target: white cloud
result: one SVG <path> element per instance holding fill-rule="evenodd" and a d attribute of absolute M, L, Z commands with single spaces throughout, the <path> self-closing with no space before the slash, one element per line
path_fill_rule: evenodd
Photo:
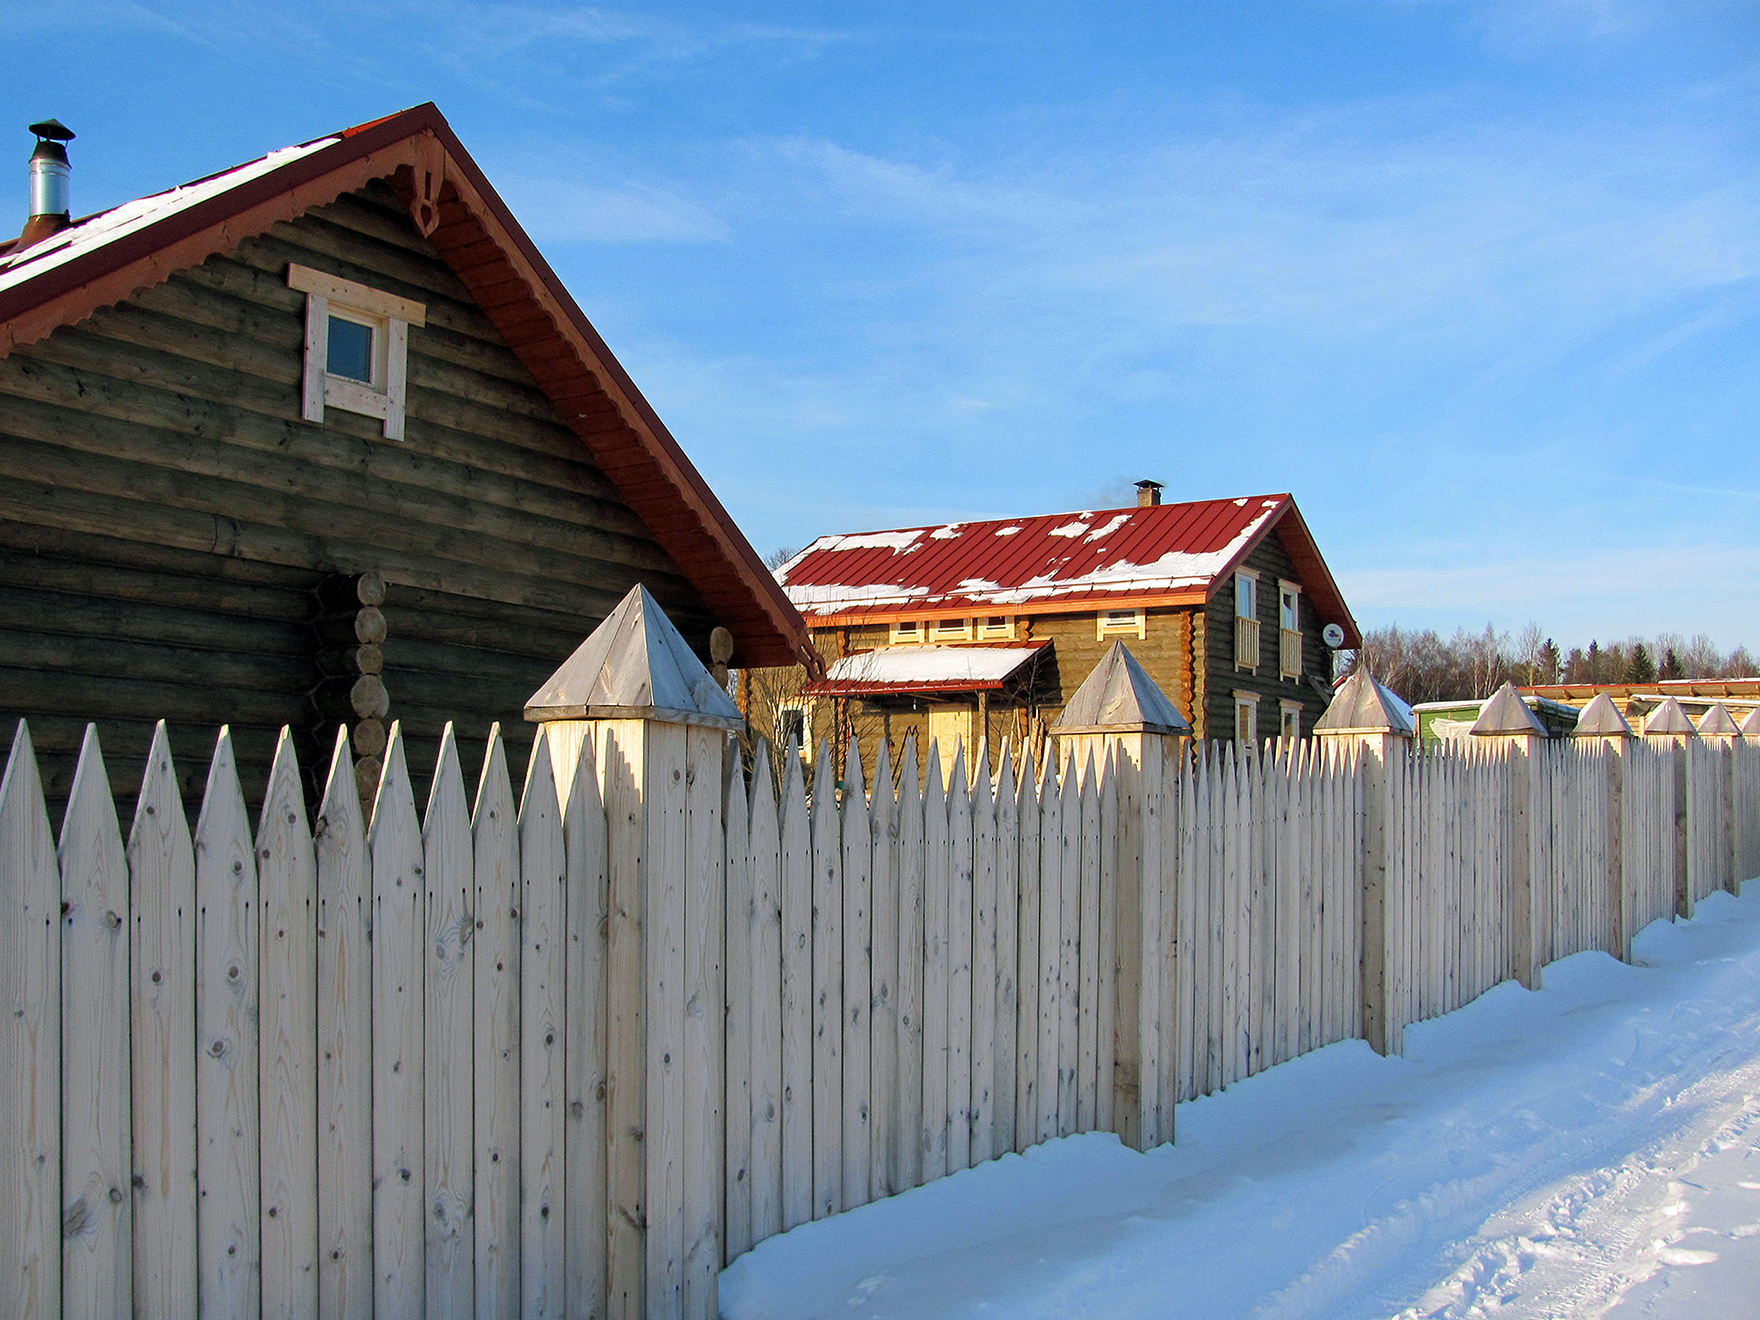
<path fill-rule="evenodd" d="M 627 182 L 615 187 L 600 187 L 564 179 L 508 175 L 501 178 L 498 188 L 524 227 L 538 243 L 667 241 L 672 242 L 719 242 L 729 237 L 726 224 L 703 206 L 664 188 Z"/>

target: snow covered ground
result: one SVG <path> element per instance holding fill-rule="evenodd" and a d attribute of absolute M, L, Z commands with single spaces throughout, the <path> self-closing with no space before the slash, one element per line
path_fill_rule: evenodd
<path fill-rule="evenodd" d="M 1760 880 L 1738 897 L 1714 895 L 1688 924 L 1655 923 L 1638 937 L 1633 967 L 1590 953 L 1549 966 L 1538 994 L 1506 982 L 1451 1016 L 1408 1029 L 1406 1058 L 1378 1058 L 1360 1041 L 1337 1044 L 1178 1109 L 1177 1144 L 1140 1155 L 1099 1134 L 1058 1140 L 830 1220 L 805 1225 L 761 1245 L 723 1273 L 721 1298 L 727 1320 L 809 1317 L 1149 1317 L 1358 1318 L 1663 1316 L 1715 1320 L 1760 1316 Z"/>

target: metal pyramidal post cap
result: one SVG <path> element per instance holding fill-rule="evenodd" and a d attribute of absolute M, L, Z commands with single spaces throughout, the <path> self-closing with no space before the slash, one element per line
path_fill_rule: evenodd
<path fill-rule="evenodd" d="M 62 142 L 73 140 L 77 135 L 53 117 L 30 125 L 27 129 L 41 140 Z"/>

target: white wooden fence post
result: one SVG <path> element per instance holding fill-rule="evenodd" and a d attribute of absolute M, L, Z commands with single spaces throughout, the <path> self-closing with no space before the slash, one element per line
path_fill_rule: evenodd
<path fill-rule="evenodd" d="M 645 588 L 638 586 L 527 703 L 526 718 L 539 723 L 558 765 L 558 792 L 567 794 L 580 748 L 590 739 L 596 755 L 580 771 L 595 773 L 608 819 L 609 916 L 605 998 L 607 1066 L 607 1315 L 622 1320 L 715 1320 L 722 1247 L 725 1057 L 725 837 L 722 818 L 727 735 L 744 721 Z M 569 989 L 569 1013 L 600 1012 Z M 598 1310 L 596 1298 L 579 1307 L 583 1314 Z"/>
<path fill-rule="evenodd" d="M 1101 951 L 1114 991 L 1110 1041 L 1100 1047 L 1100 1058 L 1111 1057 L 1110 1076 L 1098 1079 L 1101 1088 L 1111 1088 L 1110 1125 L 1126 1144 L 1142 1151 L 1173 1140 L 1177 1045 L 1174 1024 L 1163 1013 L 1176 972 L 1177 861 L 1164 847 L 1163 815 L 1174 808 L 1182 740 L 1191 737 L 1191 726 L 1148 676 L 1122 642 L 1115 643 L 1070 699 L 1052 732 L 1059 738 L 1059 755 L 1078 764 L 1104 765 L 1111 751 L 1116 795 L 1117 852 L 1113 893 L 1106 896 L 1113 919 L 1103 923 L 1115 946 Z"/>
<path fill-rule="evenodd" d="M 1536 747 L 1549 735 L 1511 683 L 1506 683 L 1485 704 L 1470 731 L 1474 737 L 1494 743 L 1507 753 L 1510 831 L 1508 838 L 1508 889 L 1511 960 L 1511 975 L 1530 990 L 1540 989 L 1547 940 L 1543 927 L 1549 905 L 1537 890 L 1533 864 L 1533 779 Z M 1550 884 L 1551 877 L 1537 877 L 1540 885 Z"/>
<path fill-rule="evenodd" d="M 1408 713 L 1366 669 L 1359 669 L 1340 687 L 1326 713 L 1315 723 L 1313 733 L 1337 754 L 1354 744 L 1362 747 L 1363 836 L 1361 886 L 1361 920 L 1360 1029 L 1363 1037 L 1379 1055 L 1401 1052 L 1404 1022 L 1395 1009 L 1391 987 L 1396 960 L 1389 936 L 1398 936 L 1388 919 L 1388 762 L 1408 754 L 1415 733 Z"/>
<path fill-rule="evenodd" d="M 1634 734 L 1629 724 L 1605 693 L 1599 694 L 1583 707 L 1573 736 L 1588 741 L 1578 746 L 1599 745 L 1605 752 L 1607 829 L 1606 846 L 1609 953 L 1623 961 L 1629 961 L 1633 924 L 1633 902 L 1629 893 L 1626 870 L 1625 809 L 1626 758 Z"/>

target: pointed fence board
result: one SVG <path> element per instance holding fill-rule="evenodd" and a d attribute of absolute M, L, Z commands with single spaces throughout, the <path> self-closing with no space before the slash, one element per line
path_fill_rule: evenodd
<path fill-rule="evenodd" d="M 646 1276 L 647 1305 L 651 1315 L 680 1315 L 684 1300 L 685 1228 L 686 1091 L 684 1074 L 687 956 L 687 791 L 688 753 L 684 725 L 653 723 L 643 731 L 648 743 L 646 810 L 647 885 L 646 890 L 646 1081 L 647 1123 L 643 1136 L 647 1171 Z"/>
<path fill-rule="evenodd" d="M 997 816 L 986 743 L 981 745 L 972 791 L 973 851 L 973 889 L 971 927 L 971 1061 L 969 1162 L 975 1164 L 994 1157 L 994 1141 L 997 1033 Z"/>
<path fill-rule="evenodd" d="M 60 1122 L 61 1001 L 60 873 L 31 735 L 24 720 L 18 723 L 0 786 L 0 1053 L 0 1299 L 0 1312 L 28 1320 L 57 1320 L 61 1313 L 61 1145 Z"/>
<path fill-rule="evenodd" d="M 317 892 L 315 855 L 305 809 L 303 783 L 290 732 L 284 729 L 278 741 L 256 838 L 260 907 L 259 1080 L 262 1284 L 266 1313 L 315 1320 L 318 1314 L 319 1287 L 317 1029 Z"/>
<path fill-rule="evenodd" d="M 995 856 L 992 882 L 995 894 L 994 941 L 995 948 L 993 1066 L 993 1111 L 991 1157 L 998 1157 L 1016 1148 L 1018 1018 L 1020 806 L 1011 743 L 1004 742 L 995 781 Z"/>
<path fill-rule="evenodd" d="M 888 749 L 882 741 L 877 754 L 870 825 L 871 886 L 870 1123 L 871 1141 L 869 1188 L 872 1200 L 903 1190 L 895 1183 L 897 1127 L 899 1024 L 896 1000 L 899 964 L 898 812 Z"/>
<path fill-rule="evenodd" d="M 721 779 L 727 764 L 727 737 L 720 729 L 675 725 L 685 750 L 685 832 L 683 836 L 684 906 L 682 992 L 678 1069 L 683 1102 L 680 1154 L 682 1181 L 682 1308 L 687 1320 L 718 1320 L 717 1279 L 723 1263 L 724 1127 L 721 1085 L 704 1083 L 725 1078 L 725 838 Z"/>
<path fill-rule="evenodd" d="M 475 1198 L 474 1081 L 475 1057 L 475 879 L 470 817 L 453 725 L 444 726 L 422 832 L 425 892 L 423 906 L 424 1013 L 423 1124 L 426 1193 L 425 1290 L 428 1318 L 471 1317 L 475 1308 L 475 1239 L 471 1218 Z"/>
<path fill-rule="evenodd" d="M 187 1316 L 196 1310 L 195 892 L 193 847 L 163 720 L 154 729 L 126 852 L 130 881 L 132 1028 L 131 1035 L 133 1156 L 136 1172 L 133 1251 L 135 1315 L 145 1318 Z"/>
<path fill-rule="evenodd" d="M 374 1317 L 419 1316 L 425 1303 L 425 1154 L 423 1093 L 425 884 L 422 840 L 409 781 L 401 726 L 393 724 L 368 834 L 372 878 L 373 1200 Z"/>
<path fill-rule="evenodd" d="M 842 1113 L 843 1107 L 842 1048 L 843 987 L 842 964 L 842 850 L 830 748 L 822 741 L 818 750 L 811 805 L 813 865 L 812 878 L 812 1112 L 813 1218 L 824 1218 L 846 1208 L 842 1190 Z"/>
<path fill-rule="evenodd" d="M 737 746 L 728 748 L 729 764 L 723 768 L 724 860 L 726 883 L 725 977 L 727 986 L 725 1035 L 726 1067 L 724 1124 L 725 1186 L 724 1262 L 728 1263 L 753 1245 L 752 1204 L 758 1177 L 751 1158 L 754 1133 L 754 1032 L 760 1022 L 778 1021 L 779 999 L 759 1000 L 754 988 L 758 907 L 754 891 L 745 780 Z"/>
<path fill-rule="evenodd" d="M 1044 1141 L 1059 1135 L 1060 1056 L 1059 1041 L 1062 1013 L 1062 987 L 1061 962 L 1063 909 L 1062 890 L 1063 830 L 1061 820 L 1062 801 L 1051 757 L 1045 756 L 1039 794 L 1039 818 L 1040 882 L 1038 959 L 1039 965 L 1039 989 L 1037 1009 L 1035 1141 Z"/>
<path fill-rule="evenodd" d="M 498 725 L 491 730 L 472 817 L 473 905 L 474 910 L 473 1097 L 474 1200 L 472 1220 L 474 1295 L 477 1315 L 517 1315 L 520 1301 L 520 944 L 519 909 L 522 901 L 518 825 L 504 743 Z"/>
<path fill-rule="evenodd" d="M 369 1320 L 372 1315 L 372 1016 L 370 860 L 346 728 L 340 728 L 321 803 L 315 844 L 318 901 L 317 1020 L 319 1314 L 326 1320 Z"/>
<path fill-rule="evenodd" d="M 87 725 L 58 849 L 63 902 L 61 992 L 66 1007 L 62 1024 L 63 1307 L 66 1314 L 101 1316 L 130 1314 L 132 1307 L 132 1240 L 128 886 L 126 860 L 95 726 Z"/>
<path fill-rule="evenodd" d="M 782 913 L 782 851 L 768 746 L 760 739 L 755 756 L 757 771 L 751 784 L 748 869 L 752 908 L 750 993 L 755 1015 L 750 1031 L 751 1065 L 750 1132 L 751 1206 L 751 1242 L 761 1241 L 784 1230 L 783 1124 L 784 1078 L 782 1042 L 785 1007 L 782 985 L 783 936 Z M 730 829 L 734 809 L 730 804 Z"/>
<path fill-rule="evenodd" d="M 1016 966 L 1017 1002 L 1015 1037 L 1015 1126 L 1013 1150 L 1024 1151 L 1039 1140 L 1039 1033 L 1041 981 L 1040 947 L 1042 930 L 1041 913 L 1040 826 L 1039 800 L 1032 763 L 1023 757 L 1015 809 L 1019 837 L 1017 856 L 1018 893 L 1016 919 L 1018 946 Z"/>
<path fill-rule="evenodd" d="M 915 741 L 906 742 L 901 763 L 898 794 L 898 978 L 897 982 L 898 1064 L 896 1070 L 891 1182 L 896 1191 L 908 1190 L 923 1182 L 924 1013 L 926 892 L 925 887 L 926 823 Z"/>
<path fill-rule="evenodd" d="M 949 796 L 948 854 L 947 1009 L 947 1070 L 946 1119 L 948 1166 L 951 1172 L 971 1165 L 972 1047 L 972 969 L 974 856 L 973 809 L 963 748 L 956 744 Z"/>
<path fill-rule="evenodd" d="M 564 833 L 547 739 L 534 739 L 520 808 L 520 1025 L 521 1315 L 548 1317 L 564 1315 L 566 1274 L 564 1069 L 566 945 L 566 867 Z"/>
<path fill-rule="evenodd" d="M 791 752 L 784 755 L 779 824 L 781 839 L 780 865 L 782 958 L 781 970 L 782 1017 L 781 1032 L 782 1079 L 781 1143 L 783 1226 L 789 1228 L 814 1218 L 813 1075 L 814 1047 L 813 873 L 812 830 L 800 760 Z"/>
<path fill-rule="evenodd" d="M 872 982 L 871 906 L 873 838 L 859 750 L 852 737 L 848 750 L 841 808 L 842 936 L 842 1192 L 845 1208 L 854 1208 L 870 1201 L 871 1145 L 871 1043 L 870 1034 Z"/>
<path fill-rule="evenodd" d="M 949 1059 L 948 1037 L 950 1010 L 950 910 L 952 883 L 949 848 L 949 817 L 938 744 L 931 741 L 925 770 L 923 871 L 924 909 L 922 1000 L 921 1179 L 926 1183 L 950 1173 L 947 1123 Z"/>
<path fill-rule="evenodd" d="M 258 1020 L 258 891 L 254 852 L 229 731 L 221 729 L 194 838 L 197 913 L 197 992 L 198 1236 L 199 1291 L 202 1305 L 221 1314 L 256 1315 L 260 1304 Z"/>
<path fill-rule="evenodd" d="M 1059 822 L 1058 1009 L 1056 1028 L 1056 1135 L 1063 1136 L 1077 1132 L 1080 1122 L 1081 1048 L 1080 1025 L 1084 1005 L 1092 1018 L 1092 992 L 1083 1001 L 1080 954 L 1082 908 L 1082 784 L 1079 768 L 1072 757 L 1065 760 L 1059 792 Z"/>

